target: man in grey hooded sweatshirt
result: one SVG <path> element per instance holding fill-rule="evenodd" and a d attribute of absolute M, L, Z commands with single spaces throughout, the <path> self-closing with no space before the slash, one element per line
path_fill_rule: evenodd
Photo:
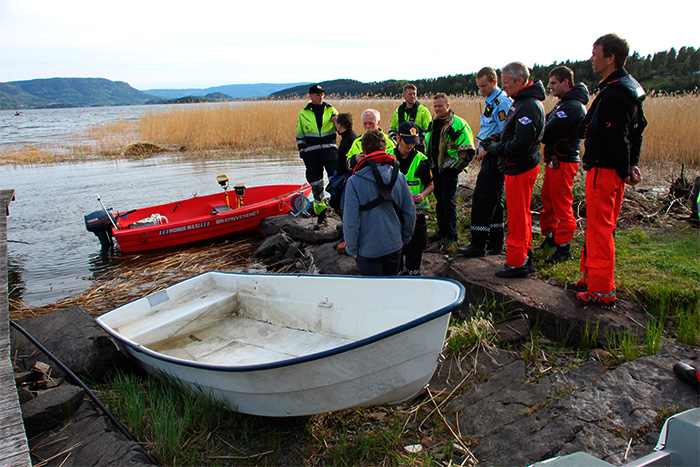
<path fill-rule="evenodd" d="M 401 252 L 404 244 L 409 242 L 414 231 L 416 217 L 415 208 L 410 190 L 395 158 L 385 152 L 386 142 L 383 134 L 377 130 L 368 130 L 362 137 L 362 155 L 357 155 L 358 162 L 346 186 L 343 213 L 343 226 L 347 253 L 355 258 L 360 275 L 377 276 L 390 276 L 398 274 Z"/>

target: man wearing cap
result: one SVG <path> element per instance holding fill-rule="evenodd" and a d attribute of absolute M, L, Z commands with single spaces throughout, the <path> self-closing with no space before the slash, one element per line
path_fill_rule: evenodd
<path fill-rule="evenodd" d="M 401 172 L 405 175 L 416 209 L 416 219 L 414 233 L 410 241 L 403 247 L 401 260 L 400 275 L 420 276 L 420 268 L 423 252 L 427 244 L 427 231 L 426 214 L 429 207 L 428 196 L 433 192 L 434 186 L 430 167 L 430 163 L 425 155 L 415 148 L 420 139 L 420 128 L 415 123 L 408 121 L 403 121 L 398 127 L 396 148 L 390 149 L 387 153 L 394 155 L 399 162 Z"/>
<path fill-rule="evenodd" d="M 428 133 L 426 137 L 426 150 L 433 170 L 434 192 L 436 200 L 437 233 L 430 239 L 447 243 L 457 241 L 457 218 L 456 213 L 458 176 L 466 167 L 475 155 L 475 149 L 472 130 L 464 119 L 455 115 L 451 109 L 448 96 L 443 93 L 437 93 L 434 97 L 433 104 L 435 116 L 430 124 Z"/>
<path fill-rule="evenodd" d="M 399 131 L 399 125 L 406 120 L 415 123 L 419 131 L 419 142 L 417 148 L 419 151 L 424 152 L 424 142 L 426 133 L 431 120 L 431 115 L 429 109 L 417 101 L 417 87 L 411 83 L 407 83 L 403 88 L 403 94 L 404 102 L 395 110 L 390 124 L 389 135 L 396 142 Z"/>
<path fill-rule="evenodd" d="M 309 90 L 310 102 L 298 115 L 296 140 L 299 153 L 306 167 L 306 180 L 312 187 L 314 213 L 318 216 L 314 229 L 320 229 L 325 225 L 327 208 L 323 195 L 323 172 L 324 168 L 329 180 L 334 172 L 337 160 L 336 131 L 335 123 L 338 112 L 333 106 L 324 101 L 325 90 L 319 85 L 312 85 Z"/>
<path fill-rule="evenodd" d="M 471 216 L 471 241 L 468 245 L 457 248 L 456 254 L 467 257 L 482 257 L 486 255 L 487 251 L 491 254 L 500 254 L 504 244 L 504 205 L 503 201 L 504 185 L 504 176 L 498 168 L 497 157 L 488 153 L 479 145 L 479 150 L 476 158 L 481 164 L 472 199 Z M 484 67 L 477 73 L 476 82 L 481 92 L 485 97 L 485 108 L 480 117 L 480 128 L 477 138 L 480 142 L 493 135 L 499 135 L 503 129 L 512 101 L 497 85 L 498 80 L 496 71 L 490 67 Z"/>
<path fill-rule="evenodd" d="M 381 116 L 379 111 L 375 109 L 369 108 L 364 111 L 361 116 L 364 132 L 371 130 L 377 130 L 384 134 L 387 150 L 395 147 L 395 142 L 387 135 L 383 131 L 380 127 L 380 120 Z M 350 169 L 356 165 L 355 156 L 362 153 L 362 140 L 364 136 L 364 133 L 356 138 L 346 156 Z"/>

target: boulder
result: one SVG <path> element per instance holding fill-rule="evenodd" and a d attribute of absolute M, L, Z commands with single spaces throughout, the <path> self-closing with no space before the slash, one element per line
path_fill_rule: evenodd
<path fill-rule="evenodd" d="M 89 403 L 84 403 L 76 412 L 72 421 L 57 429 L 43 433 L 29 440 L 29 445 L 32 455 L 39 459 L 54 459 L 49 465 L 99 466 L 108 467 L 134 467 L 154 465 L 136 442 L 130 441 L 120 432 L 99 412 Z"/>
<path fill-rule="evenodd" d="M 283 257 L 290 247 L 290 242 L 285 234 L 277 234 L 265 238 L 262 243 L 253 254 L 253 258 L 259 259 L 260 258 L 279 258 Z"/>
<path fill-rule="evenodd" d="M 260 224 L 259 230 L 262 235 L 267 237 L 283 232 L 293 239 L 301 242 L 313 244 L 319 244 L 337 241 L 341 240 L 342 234 L 338 227 L 342 222 L 330 216 L 327 217 L 327 224 L 321 230 L 314 230 L 314 226 L 316 222 L 316 218 L 311 217 L 305 218 L 285 214 L 285 215 L 270 217 L 263 219 Z"/>
<path fill-rule="evenodd" d="M 124 358 L 110 337 L 99 328 L 92 317 L 83 309 L 76 305 L 65 309 L 34 317 L 17 321 L 17 324 L 28 332 L 74 373 L 81 375 L 88 375 L 98 380 L 104 378 L 113 367 L 122 362 Z M 11 354 L 17 356 L 24 370 L 28 370 L 34 366 L 37 360 L 49 364 L 52 369 L 52 376 L 66 376 L 57 365 L 39 350 L 22 334 L 11 327 Z"/>
<path fill-rule="evenodd" d="M 21 406 L 24 423 L 26 432 L 29 438 L 58 426 L 65 420 L 70 417 L 73 413 L 81 404 L 85 393 L 83 389 L 72 385 L 65 384 L 42 392 L 35 397 L 24 402 Z"/>
<path fill-rule="evenodd" d="M 314 259 L 314 263 L 320 274 L 345 275 L 359 275 L 359 273 L 354 258 L 345 253 L 339 254 L 335 247 L 335 243 L 326 243 L 312 248 L 312 252 Z"/>

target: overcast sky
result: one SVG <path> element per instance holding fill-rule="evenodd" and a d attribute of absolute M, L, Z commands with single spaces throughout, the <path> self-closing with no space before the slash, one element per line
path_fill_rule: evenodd
<path fill-rule="evenodd" d="M 203 88 L 227 84 L 313 82 L 344 78 L 366 82 L 390 79 L 416 79 L 474 72 L 486 65 L 498 68 L 515 59 L 529 65 L 590 58 L 592 41 L 612 31 L 629 40 L 632 50 L 644 55 L 682 46 L 700 47 L 697 22 L 700 15 L 700 2 L 681 0 L 670 2 L 624 2 L 617 0 L 596 0 L 549 2 L 502 1 L 492 2 L 451 1 L 297 2 L 287 0 L 241 1 L 210 0 L 157 2 L 148 0 L 111 2 L 91 0 L 0 0 L 0 82 L 57 77 L 97 77 L 126 82 L 140 90 L 159 88 Z"/>

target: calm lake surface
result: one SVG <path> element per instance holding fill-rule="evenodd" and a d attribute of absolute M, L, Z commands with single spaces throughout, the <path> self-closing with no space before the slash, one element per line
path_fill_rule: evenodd
<path fill-rule="evenodd" d="M 96 236 L 85 229 L 83 215 L 101 208 L 96 198 L 98 194 L 106 207 L 120 211 L 187 198 L 196 193 L 201 195 L 219 192 L 221 188 L 216 180 L 216 175 L 227 174 L 231 185 L 242 184 L 249 186 L 283 183 L 301 183 L 305 182 L 303 162 L 297 157 L 277 157 L 261 156 L 230 160 L 184 162 L 165 157 L 134 161 L 117 161 L 25 167 L 0 166 L 0 189 L 14 189 L 16 198 L 10 204 L 7 222 L 9 281 L 12 297 L 20 299 L 29 306 L 47 305 L 80 293 L 90 286 L 90 278 L 116 264 L 120 256 L 105 257 L 100 254 L 100 245 Z M 138 118 L 158 105 L 72 109 L 26 110 L 23 117 L 14 117 L 14 111 L 0 111 L 0 144 L 30 144 L 51 147 L 91 126 L 124 119 Z"/>

